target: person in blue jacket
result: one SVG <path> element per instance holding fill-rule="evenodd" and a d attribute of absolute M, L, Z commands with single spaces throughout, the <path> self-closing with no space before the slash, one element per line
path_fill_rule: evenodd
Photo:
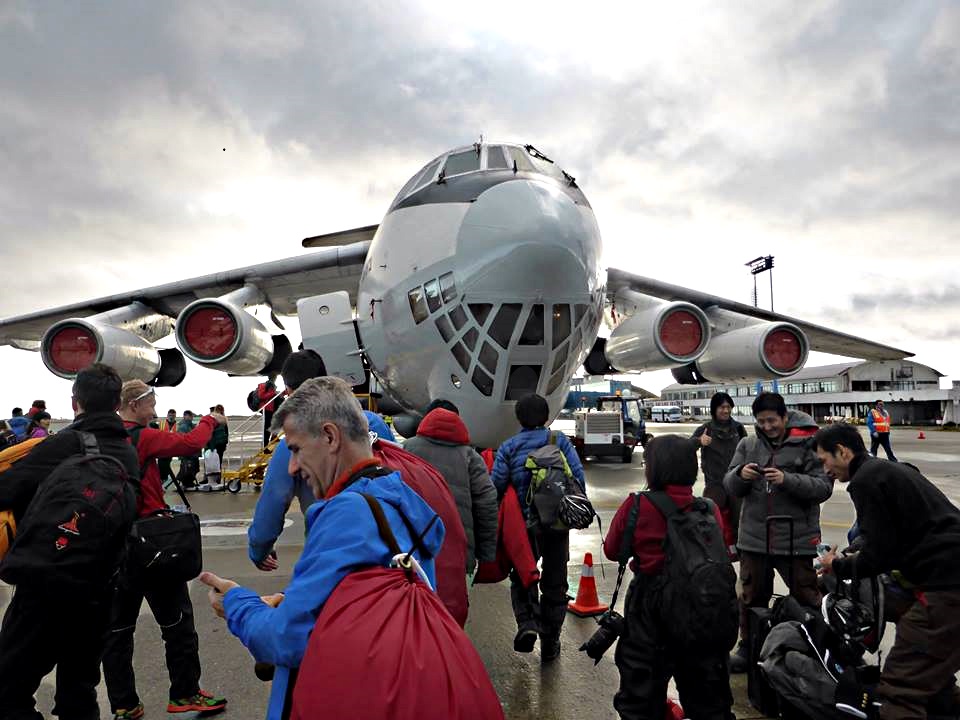
<path fill-rule="evenodd" d="M 273 417 L 273 430 L 284 430 L 290 455 L 288 473 L 302 476 L 318 499 L 306 512 L 307 536 L 304 549 L 294 568 L 290 582 L 281 596 L 260 597 L 256 592 L 205 571 L 199 579 L 212 588 L 208 596 L 215 612 L 226 619 L 229 630 L 246 646 L 257 661 L 276 665 L 266 720 L 280 720 L 290 675 L 301 663 L 311 631 L 330 594 L 349 572 L 374 565 L 389 566 L 393 555 L 381 538 L 372 512 L 360 492 L 377 497 L 401 549 L 414 548 L 410 527 L 420 540 L 414 553 L 431 584 L 435 586 L 434 556 L 440 551 L 445 531 L 442 523 L 422 498 L 401 481 L 400 474 L 378 466 L 371 450 L 367 422 L 349 386 L 338 378 L 322 377 L 307 381 L 285 401 Z"/>
<path fill-rule="evenodd" d="M 317 499 L 309 485 L 302 477 L 292 475 L 288 470 L 290 454 L 285 437 L 281 438 L 273 453 L 265 474 L 260 497 L 255 508 L 253 520 L 248 530 L 248 556 L 254 565 L 264 571 L 275 571 L 279 566 L 275 549 L 275 544 L 283 529 L 285 517 L 295 496 L 305 516 L 308 509 Z M 291 354 L 284 363 L 281 373 L 286 390 L 292 392 L 309 379 L 326 375 L 325 366 L 320 356 L 313 350 L 301 350 Z M 394 442 L 394 436 L 380 416 L 374 413 L 365 411 L 371 432 L 376 432 L 379 438 Z"/>
<path fill-rule="evenodd" d="M 511 571 L 511 598 L 518 631 L 514 639 L 514 649 L 518 652 L 531 652 L 538 637 L 541 642 L 541 661 L 550 662 L 560 653 L 560 635 L 567 608 L 567 565 L 569 558 L 569 532 L 538 526 L 530 527 L 528 522 L 528 535 L 535 559 L 542 559 L 541 580 L 526 590 L 515 571 Z M 549 416 L 549 405 L 541 395 L 531 394 L 518 400 L 514 411 L 523 429 L 502 444 L 497 452 L 491 476 L 501 498 L 510 483 L 516 490 L 524 516 L 529 518 L 529 507 L 525 501 L 531 477 L 524 465 L 529 453 L 548 444 L 551 433 L 545 426 Z M 585 493 L 585 477 L 582 465 L 572 444 L 565 434 L 557 432 L 556 444 L 564 454 L 571 471 Z"/>
<path fill-rule="evenodd" d="M 7 422 L 10 429 L 15 435 L 18 441 L 26 440 L 26 430 L 30 423 L 30 418 L 24 416 L 22 408 L 15 406 L 12 410 L 12 416 Z"/>

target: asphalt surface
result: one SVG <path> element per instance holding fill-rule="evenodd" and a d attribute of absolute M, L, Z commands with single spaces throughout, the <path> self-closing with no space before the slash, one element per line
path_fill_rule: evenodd
<path fill-rule="evenodd" d="M 511 650 L 515 625 L 510 608 L 508 583 L 472 587 L 470 595 L 471 608 L 467 631 L 479 651 L 504 706 L 506 716 L 512 720 L 546 719 L 616 719 L 611 700 L 619 683 L 612 648 L 597 666 L 576 649 L 596 629 L 595 621 L 569 615 L 563 629 L 561 658 L 541 668 L 538 651 L 524 656 Z M 249 486 L 240 493 L 191 493 L 190 501 L 204 522 L 204 567 L 264 594 L 283 590 L 303 543 L 303 518 L 294 503 L 278 545 L 281 568 L 272 574 L 258 571 L 246 558 L 245 531 L 258 496 Z M 229 697 L 228 717 L 254 720 L 264 716 L 269 687 L 254 677 L 252 657 L 209 608 L 205 587 L 191 582 L 203 669 L 202 687 Z M 928 430 L 925 440 L 917 440 L 917 430 L 894 429 L 892 441 L 897 456 L 918 466 L 955 503 L 960 505 L 960 434 Z M 159 630 L 144 603 L 137 631 L 135 662 L 139 691 L 150 719 L 165 715 L 168 687 Z M 631 465 L 587 463 L 589 493 L 606 529 L 613 514 L 628 493 L 643 487 L 643 468 L 639 453 Z M 575 595 L 584 553 L 593 553 L 601 600 L 608 601 L 614 585 L 616 565 L 600 562 L 601 536 L 595 524 L 590 530 L 571 533 L 570 591 Z M 842 545 L 854 515 L 849 497 L 839 486 L 822 510 L 822 529 L 825 542 Z M 746 702 L 745 676 L 733 676 L 736 716 L 740 718 L 761 718 Z M 38 694 L 38 708 L 47 715 L 53 704 L 53 674 L 44 679 Z M 690 434 L 694 425 L 650 425 L 652 434 L 675 432 Z M 0 611 L 6 608 L 12 589 L 0 583 Z M 100 693 L 103 717 L 111 717 L 102 683 Z M 232 443 L 227 456 L 237 454 L 247 443 Z M 167 494 L 171 505 L 179 502 L 175 494 Z"/>

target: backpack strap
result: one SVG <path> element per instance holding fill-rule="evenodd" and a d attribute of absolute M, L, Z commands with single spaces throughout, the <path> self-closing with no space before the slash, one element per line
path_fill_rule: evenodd
<path fill-rule="evenodd" d="M 635 533 L 638 518 L 639 510 L 640 493 L 632 493 L 633 503 L 629 512 L 627 522 L 621 544 L 620 552 L 618 558 L 618 574 L 615 587 L 611 599 L 610 608 L 615 609 L 618 596 L 627 564 L 633 554 L 633 537 Z"/>
<path fill-rule="evenodd" d="M 665 520 L 669 520 L 670 516 L 682 511 L 673 501 L 665 491 L 648 491 L 643 494 L 647 499 L 661 514 Z"/>
<path fill-rule="evenodd" d="M 557 433 L 549 430 L 548 435 L 548 445 L 558 445 L 558 440 Z"/>
<path fill-rule="evenodd" d="M 75 430 L 75 431 L 80 437 L 83 455 L 93 455 L 100 454 L 99 444 L 95 436 L 91 433 L 85 431 Z"/>
<path fill-rule="evenodd" d="M 359 493 L 367 503 L 373 515 L 377 525 L 379 535 L 393 555 L 402 554 L 399 545 L 379 502 L 375 497 L 367 493 Z"/>

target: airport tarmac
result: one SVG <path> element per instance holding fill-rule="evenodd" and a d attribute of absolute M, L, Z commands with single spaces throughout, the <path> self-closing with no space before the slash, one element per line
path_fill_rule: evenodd
<path fill-rule="evenodd" d="M 611 700 L 619 683 L 612 648 L 597 666 L 576 649 L 596 629 L 595 621 L 569 615 L 563 629 L 561 657 L 549 666 L 541 667 L 538 652 L 524 656 L 511 650 L 515 626 L 510 607 L 508 584 L 476 586 L 470 591 L 471 610 L 467 630 L 483 659 L 503 703 L 506 716 L 512 720 L 543 718 L 561 720 L 616 719 Z M 285 586 L 303 543 L 303 521 L 295 503 L 278 544 L 281 568 L 274 573 L 261 573 L 247 560 L 245 532 L 259 494 L 246 486 L 241 493 L 191 493 L 189 499 L 203 521 L 205 567 L 263 593 L 279 591 Z M 254 677 L 252 658 L 208 607 L 205 587 L 191 582 L 203 667 L 203 687 L 229 697 L 228 717 L 254 720 L 263 717 L 269 688 Z M 960 505 L 960 434 L 926 429 L 926 440 L 917 440 L 917 429 L 894 428 L 891 444 L 900 459 L 916 464 L 956 504 Z M 135 661 L 139 691 L 150 719 L 164 716 L 168 688 L 159 631 L 145 603 L 138 628 Z M 642 459 L 637 455 L 631 465 L 587 463 L 588 489 L 605 529 L 626 494 L 643 487 Z M 591 529 L 572 533 L 569 571 L 571 594 L 575 594 L 584 552 L 593 552 L 601 600 L 609 600 L 616 576 L 616 564 L 600 561 L 601 536 L 595 524 Z M 840 485 L 822 509 L 822 533 L 827 543 L 842 544 L 854 516 L 852 504 Z M 745 676 L 733 676 L 736 716 L 740 718 L 761 718 L 746 702 Z M 53 705 L 53 674 L 45 679 L 38 693 L 38 708 L 47 715 Z M 648 430 L 656 435 L 674 432 L 689 435 L 695 425 L 649 425 Z M 0 610 L 8 604 L 12 589 L 0 583 Z M 100 693 L 103 717 L 111 717 L 102 683 Z M 227 456 L 235 455 L 242 444 L 232 443 Z M 169 504 L 180 503 L 175 493 L 168 493 Z"/>

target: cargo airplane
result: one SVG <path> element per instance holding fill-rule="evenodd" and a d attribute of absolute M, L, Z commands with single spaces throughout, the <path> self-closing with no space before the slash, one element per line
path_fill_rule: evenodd
<path fill-rule="evenodd" d="M 412 176 L 395 197 L 380 224 L 304 239 L 303 246 L 321 248 L 312 253 L 49 309 L 0 321 L 0 343 L 39 352 L 48 370 L 66 379 L 96 360 L 113 365 L 125 379 L 138 378 L 155 385 L 177 385 L 187 373 L 184 359 L 234 375 L 261 375 L 276 372 L 291 348 L 284 335 L 273 335 L 248 309 L 265 305 L 278 315 L 298 314 L 304 345 L 321 353 L 329 373 L 359 385 L 371 380 L 412 418 L 434 398 L 445 397 L 458 405 L 475 444 L 492 447 L 516 430 L 513 401 L 533 391 L 545 396 L 554 417 L 563 406 L 573 374 L 582 367 L 590 375 L 671 368 L 679 382 L 731 382 L 788 377 L 803 367 L 810 350 L 868 359 L 897 359 L 911 353 L 712 295 L 601 266 L 601 235 L 591 206 L 575 179 L 532 145 L 478 143 L 444 152 Z M 172 332 L 178 348 L 158 349 L 153 344 Z M 608 338 L 597 338 L 604 319 L 612 329 Z"/>

